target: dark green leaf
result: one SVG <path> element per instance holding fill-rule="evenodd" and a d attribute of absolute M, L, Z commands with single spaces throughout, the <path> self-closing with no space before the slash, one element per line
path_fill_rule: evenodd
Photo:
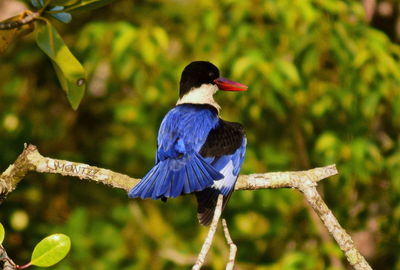
<path fill-rule="evenodd" d="M 42 7 L 42 4 L 38 1 L 40 0 L 31 0 L 31 4 L 36 8 L 38 8 Z"/>
<path fill-rule="evenodd" d="M 48 267 L 53 265 L 57 263 L 61 260 L 66 256 L 70 249 L 71 243 L 69 237 L 63 234 L 54 234 L 45 238 L 37 244 L 33 251 L 30 264 L 42 267 Z"/>
<path fill-rule="evenodd" d="M 68 23 L 71 22 L 72 18 L 71 14 L 66 12 L 63 12 L 59 13 L 51 14 L 51 16 L 64 23 Z"/>
<path fill-rule="evenodd" d="M 52 60 L 59 80 L 63 89 L 67 94 L 68 99 L 73 109 L 77 109 L 83 96 L 86 84 L 85 73 L 84 69 L 77 59 L 73 55 L 55 29 L 47 20 L 46 23 L 39 23 L 37 28 L 36 37 L 36 41 L 38 45 Z"/>

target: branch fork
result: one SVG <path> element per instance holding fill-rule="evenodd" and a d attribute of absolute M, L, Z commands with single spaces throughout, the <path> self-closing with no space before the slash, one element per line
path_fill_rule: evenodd
<path fill-rule="evenodd" d="M 235 186 L 235 190 L 249 190 L 279 188 L 294 188 L 302 192 L 309 204 L 318 215 L 329 232 L 333 237 L 345 255 L 350 264 L 357 270 L 368 270 L 372 269 L 365 259 L 358 251 L 349 235 L 341 226 L 338 221 L 323 200 L 316 188 L 318 182 L 323 179 L 338 174 L 335 164 L 323 167 L 316 168 L 305 171 L 283 172 L 277 172 L 258 174 L 240 175 Z M 17 185 L 25 176 L 28 172 L 33 171 L 41 173 L 50 173 L 76 177 L 82 180 L 89 180 L 93 181 L 128 191 L 138 183 L 140 179 L 134 178 L 105 169 L 80 163 L 63 160 L 54 159 L 42 156 L 34 145 L 25 145 L 24 150 L 13 164 L 8 167 L 0 176 L 0 203 L 4 200 L 7 195 L 15 189 Z M 211 245 L 221 214 L 222 196 L 220 196 L 209 232 L 197 261 L 192 269 L 200 269 L 205 259 L 205 257 Z M 233 269 L 236 250 L 236 246 L 231 239 L 226 224 L 224 220 L 222 222 L 227 242 L 230 247 L 230 252 L 228 264 L 226 269 Z"/>

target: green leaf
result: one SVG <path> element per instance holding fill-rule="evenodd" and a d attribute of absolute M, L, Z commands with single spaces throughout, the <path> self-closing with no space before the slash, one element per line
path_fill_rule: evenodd
<path fill-rule="evenodd" d="M 0 245 L 1 245 L 4 239 L 5 233 L 5 231 L 3 226 L 0 222 Z"/>
<path fill-rule="evenodd" d="M 49 12 L 50 16 L 51 16 L 64 23 L 68 23 L 71 22 L 72 18 L 71 14 L 67 12 L 64 12 L 64 6 L 55 6 L 50 9 L 49 8 Z"/>
<path fill-rule="evenodd" d="M 63 234 L 54 234 L 45 238 L 37 244 L 33 251 L 30 264 L 37 266 L 44 267 L 48 267 L 53 265 L 57 263 L 61 260 L 66 256 L 70 249 L 71 243 L 69 237 Z"/>
<path fill-rule="evenodd" d="M 114 0 L 79 0 L 74 4 L 66 7 L 65 11 L 69 11 L 84 10 L 90 10 L 94 9 L 99 8 L 112 2 Z"/>
<path fill-rule="evenodd" d="M 31 3 L 34 7 L 38 9 L 42 7 L 43 6 L 43 2 L 42 2 L 38 0 L 31 0 Z"/>
<path fill-rule="evenodd" d="M 86 84 L 85 72 L 83 67 L 70 51 L 64 42 L 50 22 L 46 20 L 46 23 L 38 22 L 36 34 L 36 41 L 41 50 L 45 52 L 52 60 L 58 78 L 63 89 L 67 94 L 68 99 L 73 109 L 76 110 L 80 103 L 84 93 Z"/>
<path fill-rule="evenodd" d="M 64 12 L 59 13 L 51 14 L 51 16 L 64 23 L 70 23 L 72 19 L 72 17 L 70 13 Z"/>

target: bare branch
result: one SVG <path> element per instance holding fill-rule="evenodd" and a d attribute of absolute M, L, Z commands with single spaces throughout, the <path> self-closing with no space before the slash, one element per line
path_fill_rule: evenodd
<path fill-rule="evenodd" d="M 231 238 L 227 224 L 225 219 L 222 219 L 222 224 L 224 232 L 225 237 L 230 248 L 229 256 L 228 261 L 226 268 L 226 270 L 233 270 L 234 266 L 235 259 L 237 250 L 237 247 L 233 242 Z"/>
<path fill-rule="evenodd" d="M 351 238 L 347 233 L 341 226 L 338 221 L 332 213 L 319 194 L 316 188 L 316 184 L 310 181 L 306 181 L 301 183 L 296 187 L 302 192 L 311 206 L 321 219 L 325 226 L 336 241 L 341 249 L 345 254 L 347 259 L 352 266 L 357 270 L 373 270 L 365 259 L 359 252 L 355 246 Z"/>
<path fill-rule="evenodd" d="M 3 270 L 15 270 L 17 269 L 17 265 L 9 258 L 6 251 L 2 245 L 0 245 L 0 262 L 4 263 L 3 264 Z"/>
<path fill-rule="evenodd" d="M 35 145 L 28 145 L 17 159 L 14 164 L 10 165 L 0 176 L 0 194 L 6 195 L 14 190 L 19 182 L 22 180 L 29 171 L 34 171 L 42 173 L 47 173 L 60 174 L 64 176 L 70 176 L 77 177 L 81 179 L 90 180 L 117 188 L 120 188 L 128 191 L 138 183 L 140 179 L 131 178 L 128 176 L 105 169 L 92 166 L 86 164 L 55 159 L 44 157 L 40 154 Z"/>
<path fill-rule="evenodd" d="M 324 179 L 334 175 L 338 174 L 335 164 L 324 167 L 316 168 L 305 171 L 285 172 L 275 172 L 259 174 L 240 175 L 235 186 L 235 190 L 249 190 L 264 189 L 287 188 L 296 188 L 301 183 L 306 181 L 317 182 Z"/>
<path fill-rule="evenodd" d="M 204 242 L 201 250 L 195 264 L 192 268 L 192 270 L 199 270 L 203 264 L 205 260 L 205 258 L 209 250 L 213 240 L 215 233 L 216 232 L 219 220 L 222 213 L 222 209 L 223 195 L 219 194 L 217 202 L 214 213 L 213 219 L 211 224 L 209 230 L 208 234 Z"/>
<path fill-rule="evenodd" d="M 249 190 L 273 188 L 296 188 L 302 192 L 313 209 L 319 216 L 330 233 L 344 252 L 351 265 L 357 270 L 362 270 L 371 269 L 363 256 L 359 253 L 350 237 L 340 225 L 320 196 L 316 189 L 317 182 L 323 179 L 338 174 L 335 164 L 324 167 L 311 169 L 306 171 L 288 172 L 278 172 L 259 174 L 241 175 L 236 183 L 235 190 Z M 34 145 L 25 146 L 24 150 L 14 163 L 7 168 L 0 176 L 0 203 L 4 200 L 5 196 L 14 190 L 19 182 L 22 180 L 29 171 L 34 171 L 42 173 L 51 173 L 77 177 L 81 179 L 90 180 L 128 191 L 138 183 L 140 179 L 134 178 L 105 169 L 92 166 L 86 164 L 43 157 Z M 215 212 L 214 219 L 217 216 Z"/>
<path fill-rule="evenodd" d="M 9 30 L 21 27 L 23 25 L 32 23 L 35 19 L 41 15 L 40 12 L 33 12 L 29 10 L 26 10 L 16 18 L 14 17 L 8 20 L 1 22 L 0 23 L 0 30 Z"/>
<path fill-rule="evenodd" d="M 119 188 L 128 191 L 134 187 L 141 179 L 136 178 L 132 178 L 126 175 L 114 172 L 113 171 L 88 165 L 87 164 L 49 158 L 42 156 L 34 145 L 26 145 L 24 150 L 13 164 L 8 167 L 0 176 L 0 195 L 6 195 L 14 190 L 19 182 L 22 180 L 29 171 L 34 171 L 42 173 L 47 173 L 60 174 L 64 176 L 70 176 L 77 177 L 81 179 L 90 180 L 108 185 L 115 188 Z M 310 179 L 315 182 L 319 181 L 330 176 L 337 174 L 337 170 L 334 164 L 326 167 L 312 169 L 307 171 L 289 172 L 278 172 L 259 174 L 241 175 L 236 183 L 235 190 L 246 190 L 289 187 L 295 187 L 297 182 L 301 182 Z"/>

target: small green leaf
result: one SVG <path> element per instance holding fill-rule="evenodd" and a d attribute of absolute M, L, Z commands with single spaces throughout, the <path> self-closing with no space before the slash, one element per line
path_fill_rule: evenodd
<path fill-rule="evenodd" d="M 0 222 L 0 245 L 1 245 L 4 239 L 5 233 L 5 231 L 3 226 Z"/>
<path fill-rule="evenodd" d="M 40 0 L 31 0 L 32 5 L 36 8 L 41 8 L 43 6 L 41 2 L 38 1 Z"/>
<path fill-rule="evenodd" d="M 66 6 L 66 10 L 68 11 L 83 10 L 90 10 L 94 9 L 99 8 L 110 3 L 115 0 L 80 0 L 75 3 L 75 4 L 68 6 Z"/>
<path fill-rule="evenodd" d="M 63 234 L 54 234 L 45 238 L 38 243 L 34 249 L 32 255 L 30 264 L 37 266 L 44 267 L 48 267 L 53 265 L 57 263 L 61 260 L 66 256 L 70 249 L 71 243 L 69 237 Z"/>
<path fill-rule="evenodd" d="M 72 19 L 72 17 L 70 13 L 65 12 L 61 12 L 59 13 L 51 14 L 51 16 L 64 23 L 70 23 Z"/>
<path fill-rule="evenodd" d="M 67 94 L 68 99 L 73 109 L 76 110 L 79 105 L 84 93 L 86 84 L 85 72 L 83 67 L 77 59 L 75 58 L 50 22 L 46 20 L 46 23 L 38 22 L 36 34 L 36 41 L 39 47 L 51 58 L 54 65 L 57 76 L 63 89 Z"/>

